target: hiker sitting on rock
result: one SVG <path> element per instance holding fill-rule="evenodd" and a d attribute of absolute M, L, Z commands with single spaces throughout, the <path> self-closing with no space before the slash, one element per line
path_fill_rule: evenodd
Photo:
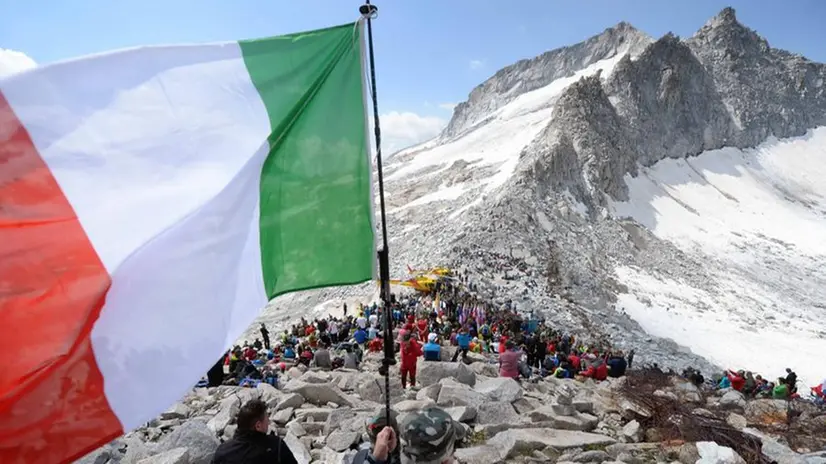
<path fill-rule="evenodd" d="M 432 332 L 429 341 L 423 346 L 424 361 L 441 361 L 441 346 L 437 342 L 438 338 L 435 336 Z"/>
<path fill-rule="evenodd" d="M 220 445 L 216 451 L 211 464 L 297 464 L 296 459 L 287 445 L 273 433 L 267 434 L 270 423 L 266 403 L 260 400 L 256 399 L 248 402 L 241 407 L 237 417 L 237 429 L 232 439 Z"/>

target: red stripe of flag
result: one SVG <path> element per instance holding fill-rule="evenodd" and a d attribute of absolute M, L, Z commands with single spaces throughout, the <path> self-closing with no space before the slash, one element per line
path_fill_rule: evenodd
<path fill-rule="evenodd" d="M 92 327 L 99 315 L 111 280 L 67 199 L 4 96 L 0 92 L 0 357 L 0 464 L 50 464 L 71 462 L 123 433 L 120 423 L 110 408 L 104 394 L 104 381 L 93 354 L 90 336 Z"/>

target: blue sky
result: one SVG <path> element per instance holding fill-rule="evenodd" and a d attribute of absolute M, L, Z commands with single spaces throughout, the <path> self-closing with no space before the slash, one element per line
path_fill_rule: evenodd
<path fill-rule="evenodd" d="M 380 16 L 375 23 L 380 109 L 385 115 L 384 129 L 394 146 L 434 134 L 450 117 L 450 105 L 466 98 L 470 90 L 500 68 L 522 58 L 535 56 L 543 51 L 578 42 L 624 20 L 657 38 L 670 30 L 681 36 L 690 36 L 709 18 L 726 6 L 734 6 L 740 20 L 766 37 L 772 46 L 797 52 L 817 61 L 826 62 L 826 0 L 579 0 L 524 0 L 517 2 L 482 0 L 379 0 Z M 358 0 L 0 0 L 0 48 L 22 51 L 40 64 L 86 54 L 135 45 L 216 41 L 268 36 L 350 22 L 357 18 Z"/>

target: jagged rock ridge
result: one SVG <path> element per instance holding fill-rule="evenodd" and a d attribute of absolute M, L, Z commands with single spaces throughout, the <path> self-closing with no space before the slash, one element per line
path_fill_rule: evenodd
<path fill-rule="evenodd" d="M 802 135 L 809 129 L 826 124 L 826 66 L 769 46 L 765 40 L 738 22 L 732 9 L 728 8 L 708 22 L 691 40 L 683 41 L 669 34 L 648 46 L 635 61 L 627 54 L 604 83 L 598 76 L 587 78 L 569 87 L 557 103 L 552 121 L 528 149 L 525 163 L 541 173 L 536 179 L 553 187 L 569 186 L 585 204 L 602 204 L 604 192 L 616 199 L 625 199 L 624 174 L 636 174 L 636 165 L 649 166 L 665 158 L 679 158 L 726 146 L 742 148 L 755 146 L 770 136 L 781 138 Z"/>
<path fill-rule="evenodd" d="M 652 39 L 648 36 L 624 21 L 615 26 L 607 29 L 602 33 L 576 45 L 552 50 L 534 58 L 521 60 L 514 64 L 500 70 L 470 93 L 468 100 L 459 104 L 454 110 L 454 114 L 443 135 L 447 137 L 454 136 L 483 120 L 490 113 L 523 94 L 547 85 L 558 79 L 572 74 L 577 70 L 585 68 L 598 61 L 613 57 L 621 53 L 639 53 Z"/>

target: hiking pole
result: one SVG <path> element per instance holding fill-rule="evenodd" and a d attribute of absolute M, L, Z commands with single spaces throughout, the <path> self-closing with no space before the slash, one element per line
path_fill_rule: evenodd
<path fill-rule="evenodd" d="M 379 371 L 385 378 L 385 416 L 389 426 L 390 417 L 390 393 L 389 368 L 396 363 L 392 338 L 392 331 L 390 313 L 389 251 L 388 245 L 385 202 L 381 148 L 381 134 L 377 98 L 375 65 L 372 29 L 372 19 L 378 16 L 378 8 L 370 3 L 370 0 L 365 0 L 365 4 L 360 7 L 359 11 L 367 26 L 367 40 L 369 59 L 370 83 L 373 110 L 376 153 L 377 173 L 379 188 L 382 246 L 378 251 L 380 290 L 384 321 L 384 357 Z"/>

